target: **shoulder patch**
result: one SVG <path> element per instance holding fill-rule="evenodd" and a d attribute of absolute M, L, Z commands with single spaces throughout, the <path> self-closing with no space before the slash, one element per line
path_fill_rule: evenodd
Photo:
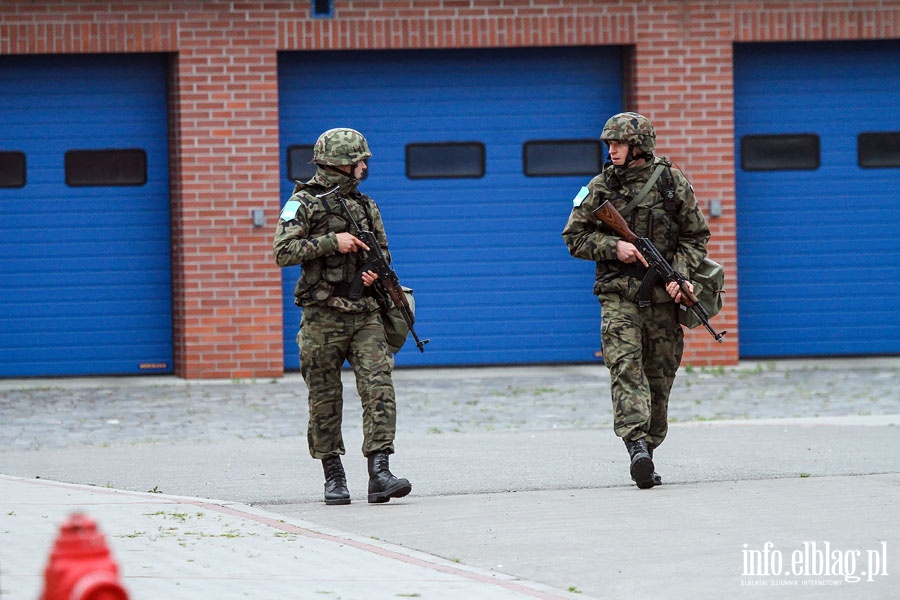
<path fill-rule="evenodd" d="M 296 216 L 296 214 L 301 205 L 300 201 L 292 200 L 287 202 L 284 206 L 280 215 L 280 218 L 285 221 L 293 220 Z"/>
<path fill-rule="evenodd" d="M 587 186 L 583 186 L 576 195 L 573 199 L 573 206 L 577 207 L 581 205 L 586 197 L 588 196 L 590 192 Z"/>

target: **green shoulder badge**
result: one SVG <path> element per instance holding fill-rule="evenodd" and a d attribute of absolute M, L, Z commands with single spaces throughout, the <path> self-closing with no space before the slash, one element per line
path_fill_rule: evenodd
<path fill-rule="evenodd" d="M 281 213 L 280 218 L 286 222 L 295 219 L 297 212 L 301 205 L 300 201 L 292 200 L 285 204 Z"/>
<path fill-rule="evenodd" d="M 584 200 L 590 193 L 588 187 L 583 186 L 578 193 L 573 199 L 573 206 L 578 207 L 582 204 Z"/>

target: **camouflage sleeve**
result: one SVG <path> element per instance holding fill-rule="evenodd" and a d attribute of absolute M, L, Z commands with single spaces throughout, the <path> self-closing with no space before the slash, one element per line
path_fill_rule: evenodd
<path fill-rule="evenodd" d="M 285 267 L 300 264 L 306 261 L 323 256 L 332 254 L 337 251 L 337 239 L 334 232 L 328 232 L 322 236 L 310 237 L 310 207 L 306 202 L 300 201 L 296 213 L 292 214 L 283 211 L 278 221 L 273 243 L 273 251 L 276 264 L 280 267 Z M 296 195 L 292 200 L 297 199 Z"/>
<path fill-rule="evenodd" d="M 568 220 L 562 234 L 564 240 L 572 256 L 578 258 L 595 261 L 616 259 L 616 242 L 621 238 L 604 232 L 598 228 L 597 220 L 592 213 L 602 202 L 606 188 L 597 176 L 587 186 L 589 193 L 585 198 L 579 201 L 577 195 Z"/>
<path fill-rule="evenodd" d="M 690 277 L 707 254 L 707 245 L 710 235 L 709 227 L 695 197 L 692 186 L 683 173 L 677 168 L 672 169 L 676 184 L 676 193 L 682 202 L 679 214 L 680 225 L 679 238 L 672 265 L 676 271 Z"/>
<path fill-rule="evenodd" d="M 383 252 L 389 263 L 392 261 L 386 234 L 380 210 L 375 202 L 369 198 L 369 200 L 371 207 L 372 231 L 375 235 Z"/>

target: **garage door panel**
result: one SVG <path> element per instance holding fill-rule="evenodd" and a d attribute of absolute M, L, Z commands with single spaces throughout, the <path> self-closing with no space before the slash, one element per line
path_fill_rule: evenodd
<path fill-rule="evenodd" d="M 0 191 L 0 227 L 3 231 L 0 258 L 9 266 L 0 300 L 0 350 L 15 357 L 0 366 L 0 376 L 115 374 L 172 372 L 172 324 L 169 226 L 166 58 L 160 55 L 0 56 L 0 117 L 7 126 L 0 135 L 0 148 L 26 153 L 26 186 Z M 112 150 L 139 149 L 145 153 L 147 180 L 143 185 L 70 187 L 66 184 L 65 155 L 69 150 Z M 4 331 L 20 331 L 24 322 L 26 336 L 4 335 Z"/>
<path fill-rule="evenodd" d="M 571 198 L 594 173 L 571 177 L 526 177 L 523 172 L 522 145 L 529 140 L 597 139 L 607 116 L 621 110 L 621 61 L 617 48 L 562 48 L 281 54 L 280 73 L 282 149 L 292 144 L 312 144 L 320 132 L 335 126 L 352 126 L 365 133 L 373 153 L 369 177 L 359 187 L 376 199 L 383 213 L 396 269 L 403 283 L 416 289 L 418 333 L 433 339 L 424 354 L 404 349 L 397 357 L 397 365 L 480 364 L 510 362 L 590 361 L 598 348 L 599 309 L 591 293 L 593 264 L 572 259 L 559 236 L 571 208 Z M 477 178 L 411 180 L 406 177 L 406 147 L 407 143 L 475 142 L 484 144 L 485 173 Z M 315 68 L 338 73 L 353 87 L 324 102 L 313 102 L 301 79 L 316 80 Z M 295 336 L 299 313 L 285 297 L 285 367 L 297 368 Z M 285 269 L 283 288 L 288 294 L 299 272 Z M 575 332 L 570 324 L 573 312 L 592 325 Z M 561 301 L 574 307 L 562 318 L 556 314 Z M 292 186 L 286 179 L 281 192 L 286 201 Z M 485 322 L 494 333 L 506 329 L 506 335 L 486 335 Z M 516 313 L 512 320 L 503 311 Z"/>
<path fill-rule="evenodd" d="M 768 261 L 771 265 L 762 274 L 769 273 L 786 267 L 796 272 L 796 266 L 819 266 L 833 262 L 838 266 L 858 266 L 862 264 L 861 257 L 853 252 L 862 244 L 868 246 L 866 259 L 880 256 L 889 257 L 896 248 L 895 240 L 858 240 L 848 237 L 842 228 L 833 228 L 841 232 L 840 237 L 835 237 L 825 241 L 784 239 L 775 239 L 770 241 L 760 240 L 746 243 L 742 249 L 760 259 Z M 742 276 L 750 277 L 753 273 L 748 273 Z"/>
<path fill-rule="evenodd" d="M 896 311 L 900 310 L 900 282 L 895 265 L 900 265 L 900 227 L 896 218 L 900 205 L 900 168 L 865 169 L 858 166 L 857 143 L 859 133 L 900 131 L 900 42 L 896 41 L 839 43 L 737 44 L 735 51 L 735 100 L 738 273 L 740 288 L 739 329 L 741 357 L 900 353 L 900 336 L 884 336 L 885 327 L 896 335 Z M 819 167 L 813 170 L 777 171 L 747 171 L 742 168 L 741 140 L 744 135 L 811 134 L 819 136 L 820 152 Z"/>
<path fill-rule="evenodd" d="M 17 356 L 27 354 L 43 361 L 49 356 L 58 355 L 59 348 L 66 348 L 74 353 L 71 358 L 79 360 L 91 356 L 110 354 L 112 349 L 129 352 L 136 348 L 141 348 L 145 351 L 151 351 L 155 344 L 166 341 L 169 333 L 164 329 L 141 336 L 139 341 L 132 339 L 128 334 L 128 330 L 140 325 L 137 320 L 124 317 L 110 317 L 98 311 L 93 315 L 87 314 L 81 317 L 62 321 L 58 319 L 36 319 L 30 326 L 10 321 L 5 333 L 9 341 L 21 346 L 17 348 L 4 350 L 8 356 Z M 105 346 L 101 344 L 85 345 L 84 340 L 85 335 L 95 335 L 99 332 L 115 339 L 115 343 Z M 43 326 L 39 333 L 34 333 L 34 325 Z"/>
<path fill-rule="evenodd" d="M 459 287 L 445 292 L 429 292 L 421 294 L 416 290 L 417 304 L 427 301 L 431 310 L 441 315 L 441 320 L 433 322 L 431 327 L 437 327 L 442 323 L 453 323 L 448 329 L 453 330 L 457 323 L 475 318 L 493 322 L 505 319 L 510 312 L 514 311 L 526 320 L 516 328 L 529 327 L 542 327 L 545 323 L 554 331 L 575 329 L 568 324 L 573 320 L 586 319 L 580 307 L 556 311 L 551 315 L 537 314 L 538 309 L 525 289 L 508 289 L 503 294 L 511 300 L 502 303 L 498 302 L 485 304 L 485 297 L 494 296 L 489 289 L 486 293 L 476 280 L 474 287 L 461 288 L 475 291 L 462 292 Z M 597 318 L 598 307 L 587 318 Z M 453 299 L 444 298 L 449 293 L 453 293 Z M 599 328 L 595 322 L 594 332 L 598 332 Z M 483 328 L 479 327 L 474 333 L 482 332 Z M 558 322 L 562 319 L 566 319 L 564 325 Z M 472 330 L 467 325 L 465 330 Z"/>

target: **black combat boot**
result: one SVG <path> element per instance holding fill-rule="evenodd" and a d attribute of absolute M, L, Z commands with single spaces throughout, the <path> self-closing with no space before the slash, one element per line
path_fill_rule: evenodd
<path fill-rule="evenodd" d="M 389 469 L 389 454 L 385 452 L 377 452 L 368 456 L 368 472 L 370 477 L 368 485 L 368 503 L 386 503 L 392 498 L 400 498 L 409 494 L 411 490 L 411 485 L 407 479 L 399 479 L 392 474 Z"/>
<path fill-rule="evenodd" d="M 646 442 L 643 438 L 635 441 L 623 440 L 631 458 L 630 473 L 632 479 L 640 489 L 648 489 L 655 485 L 653 477 L 654 469 L 653 462 Z"/>
<path fill-rule="evenodd" d="M 329 455 L 322 459 L 323 468 L 326 480 L 324 486 L 324 498 L 326 505 L 345 505 L 351 503 L 350 495 L 347 486 L 345 473 L 342 464 L 341 459 L 339 455 Z"/>

